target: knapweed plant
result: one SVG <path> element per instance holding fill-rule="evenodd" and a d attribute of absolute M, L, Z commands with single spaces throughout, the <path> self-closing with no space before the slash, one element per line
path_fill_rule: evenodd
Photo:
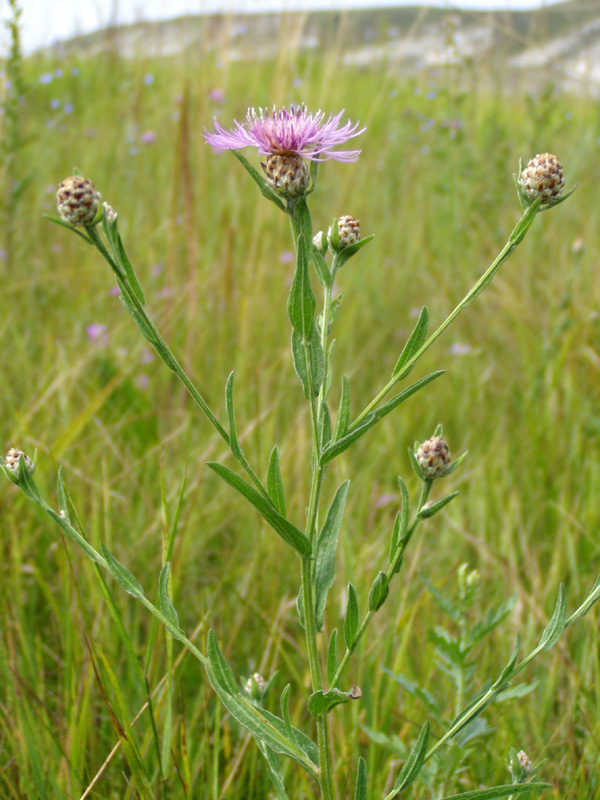
<path fill-rule="evenodd" d="M 11 447 L 3 467 L 6 476 L 47 513 L 94 564 L 106 600 L 125 642 L 129 642 L 103 570 L 146 608 L 201 664 L 213 688 L 230 715 L 254 736 L 278 800 L 299 800 L 292 780 L 285 786 L 281 759 L 291 759 L 311 776 L 315 796 L 324 800 L 352 796 L 356 800 L 372 798 L 365 760 L 357 753 L 353 762 L 341 766 L 328 722 L 340 704 L 361 703 L 361 687 L 350 684 L 348 668 L 374 616 L 390 598 L 390 586 L 398 580 L 408 548 L 421 526 L 456 497 L 457 491 L 440 492 L 465 456 L 452 460 L 441 426 L 410 451 L 410 461 L 420 483 L 420 493 L 412 501 L 403 478 L 398 478 L 401 502 L 390 534 L 386 568 L 373 576 L 370 588 L 347 585 L 344 623 L 323 641 L 324 613 L 336 573 L 336 554 L 350 482 L 346 479 L 337 489 L 327 510 L 320 505 L 329 465 L 411 397 L 442 377 L 442 369 L 412 380 L 418 360 L 489 283 L 508 256 L 517 248 L 539 213 L 564 202 L 562 167 L 553 154 L 538 155 L 520 170 L 515 183 L 523 213 L 499 255 L 444 321 L 430 334 L 428 308 L 424 307 L 389 377 L 363 409 L 352 408 L 349 379 L 334 376 L 331 335 L 342 304 L 336 281 L 344 282 L 342 267 L 353 257 L 361 258 L 372 236 L 361 238 L 358 220 L 348 215 L 333 219 L 327 230 L 314 233 L 309 208 L 310 194 L 318 188 L 318 166 L 323 160 L 356 161 L 361 151 L 335 149 L 364 132 L 357 124 L 341 124 L 342 112 L 328 118 L 303 107 L 251 111 L 231 132 L 219 126 L 205 138 L 215 148 L 232 150 L 264 196 L 289 218 L 296 263 L 287 305 L 293 365 L 309 409 L 312 448 L 305 518 L 293 520 L 288 514 L 277 443 L 273 445 L 268 465 L 251 464 L 241 446 L 236 427 L 233 372 L 225 385 L 225 417 L 211 409 L 170 348 L 146 310 L 144 293 L 118 232 L 118 212 L 105 203 L 91 181 L 77 174 L 61 182 L 58 192 L 58 223 L 97 249 L 112 270 L 124 305 L 141 333 L 180 381 L 230 450 L 237 468 L 214 462 L 207 465 L 224 482 L 223 492 L 238 492 L 288 546 L 286 570 L 297 566 L 297 632 L 304 637 L 311 684 L 282 688 L 277 714 L 263 707 L 267 692 L 274 688 L 257 673 L 247 680 L 233 673 L 212 630 L 201 648 L 182 629 L 170 595 L 171 540 L 165 548 L 154 603 L 135 576 L 101 542 L 98 548 L 86 538 L 64 484 L 62 469 L 58 471 L 56 506 L 43 497 L 34 480 L 35 459 Z M 404 743 L 406 755 L 384 799 L 403 797 L 414 782 L 424 780 L 428 792 L 441 796 L 426 779 L 445 748 L 475 740 L 483 709 L 500 697 L 537 655 L 553 646 L 568 626 L 586 614 L 600 596 L 599 580 L 579 607 L 568 616 L 564 588 L 560 588 L 555 610 L 533 651 L 520 660 L 520 637 L 500 674 L 474 679 L 469 650 L 503 620 L 511 607 L 501 607 L 471 628 L 465 618 L 479 579 L 465 568 L 459 576 L 459 600 L 437 599 L 458 626 L 457 634 L 439 633 L 436 648 L 456 688 L 455 716 L 449 721 L 433 703 L 414 741 Z M 510 752 L 512 783 L 453 795 L 462 798 L 517 797 L 546 787 L 533 779 L 535 771 L 525 753 Z M 119 728 L 121 743 L 140 797 L 155 797 L 134 738 Z M 163 794 L 170 761 L 171 717 L 167 717 L 157 769 Z M 305 697 L 306 712 L 299 728 L 292 724 L 289 708 L 291 695 Z M 253 145 L 264 160 L 259 170 L 237 151 Z M 336 410 L 328 404 L 333 383 L 341 389 Z M 319 312 L 315 293 L 317 286 L 323 299 Z M 411 684 L 400 675 L 393 675 L 407 689 Z"/>

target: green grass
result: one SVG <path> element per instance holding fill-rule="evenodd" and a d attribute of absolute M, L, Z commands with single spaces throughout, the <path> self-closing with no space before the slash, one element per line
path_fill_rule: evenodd
<path fill-rule="evenodd" d="M 403 474 L 414 494 L 406 448 L 442 423 L 454 453 L 469 449 L 468 460 L 447 483 L 462 495 L 423 529 L 386 604 L 346 678 L 362 687 L 364 699 L 333 712 L 336 775 L 348 798 L 359 751 L 368 760 L 371 798 L 380 798 L 398 754 L 371 742 L 364 727 L 411 742 L 428 712 L 387 676 L 384 666 L 426 686 L 453 713 L 448 682 L 436 664 L 426 631 L 443 620 L 416 572 L 450 591 L 464 561 L 482 573 L 481 611 L 517 592 L 516 609 L 478 653 L 478 686 L 499 674 L 519 629 L 526 649 L 535 646 L 563 581 L 571 611 L 589 590 L 599 569 L 600 340 L 597 202 L 600 123 L 596 104 L 583 98 L 487 92 L 484 80 L 448 72 L 432 78 L 395 77 L 387 68 L 349 69 L 325 54 L 299 55 L 282 49 L 276 62 L 226 63 L 196 54 L 165 61 L 121 60 L 109 54 L 84 61 L 27 61 L 24 73 L 32 86 L 22 110 L 24 130 L 35 138 L 18 155 L 32 180 L 15 213 L 12 252 L 1 268 L 2 443 L 39 451 L 38 484 L 53 497 L 56 465 L 64 465 L 66 482 L 90 540 L 104 540 L 152 596 L 161 563 L 161 477 L 172 518 L 182 480 L 186 480 L 173 557 L 173 595 L 184 628 L 204 650 L 207 629 L 214 627 L 236 675 L 280 671 L 271 704 L 289 681 L 294 722 L 307 729 L 301 685 L 308 685 L 307 665 L 294 605 L 298 587 L 295 558 L 204 465 L 225 456 L 224 447 L 166 369 L 151 361 L 119 299 L 110 295 L 111 272 L 82 241 L 40 217 L 54 211 L 54 188 L 77 165 L 118 212 L 120 229 L 146 291 L 151 313 L 212 406 L 224 419 L 223 385 L 235 368 L 238 424 L 249 461 L 264 475 L 271 446 L 279 443 L 290 519 L 302 525 L 310 476 L 307 410 L 291 362 L 285 305 L 291 276 L 289 226 L 281 213 L 263 201 L 232 155 L 211 152 L 200 135 L 216 111 L 225 125 L 248 107 L 303 101 L 311 108 L 340 109 L 368 126 L 356 165 L 324 164 L 312 202 L 314 226 L 325 228 L 336 214 L 353 213 L 377 239 L 338 276 L 345 300 L 336 327 L 334 403 L 342 373 L 351 379 L 353 411 L 361 409 L 387 380 L 421 305 L 428 304 L 434 325 L 441 322 L 499 250 L 519 215 L 512 177 L 520 157 L 555 151 L 578 190 L 568 202 L 538 218 L 527 238 L 486 291 L 422 360 L 417 377 L 438 366 L 449 372 L 332 465 L 325 488 L 327 500 L 342 480 L 352 477 L 336 582 L 326 621 L 327 631 L 340 624 L 345 583 L 354 582 L 364 609 L 371 581 L 383 562 L 399 501 L 396 476 Z M 91 564 L 7 483 L 0 494 L 3 554 L 0 588 L 0 796 L 8 798 L 79 798 L 119 741 L 108 707 L 125 725 L 145 703 L 145 688 L 114 626 Z M 446 794 L 507 781 L 507 749 L 526 749 L 553 787 L 544 798 L 600 798 L 598 616 L 594 611 L 530 669 L 524 680 L 537 682 L 534 692 L 485 711 L 494 733 L 480 741 L 465 770 L 435 784 Z M 172 752 L 167 797 L 264 799 L 271 789 L 256 747 L 220 708 L 198 664 L 176 648 Z M 165 635 L 159 631 L 147 653 L 152 620 L 111 583 L 124 623 L 153 690 L 166 672 Z M 136 798 L 122 752 L 114 754 L 89 797 Z M 156 795 L 160 797 L 151 723 L 146 711 L 135 725 L 135 735 Z M 312 797 L 313 786 L 289 763 L 286 767 L 292 800 Z M 107 341 L 89 342 L 86 325 L 107 325 Z M 153 703 L 160 733 L 166 700 L 161 688 Z M 75 105 L 69 116 L 49 109 L 53 98 Z M 217 85 L 226 93 L 222 110 L 207 95 Z M 59 67 L 65 75 L 43 85 L 38 76 Z M 156 132 L 155 144 L 139 144 L 145 130 Z M 436 796 L 421 786 L 410 797 Z M 462 356 L 450 350 L 453 344 L 471 348 Z"/>

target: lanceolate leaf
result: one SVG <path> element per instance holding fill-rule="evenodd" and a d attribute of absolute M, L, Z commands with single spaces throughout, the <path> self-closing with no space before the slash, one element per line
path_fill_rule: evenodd
<path fill-rule="evenodd" d="M 430 726 L 429 721 L 426 721 L 421 730 L 418 738 L 412 748 L 394 785 L 392 792 L 388 797 L 389 798 L 396 796 L 414 782 L 422 768 L 425 760 L 429 738 Z"/>
<path fill-rule="evenodd" d="M 559 594 L 553 615 L 543 633 L 537 648 L 541 650 L 547 650 L 551 648 L 560 637 L 565 627 L 567 616 L 567 610 L 565 596 L 565 587 L 561 584 L 559 590 Z"/>
<path fill-rule="evenodd" d="M 440 376 L 445 371 L 441 370 L 430 374 L 412 384 L 383 405 L 365 417 L 361 424 L 352 430 L 339 440 L 334 442 L 323 450 L 320 462 L 322 467 L 348 448 L 378 422 L 412 395 Z"/>
<path fill-rule="evenodd" d="M 119 585 L 127 592 L 135 597 L 144 597 L 144 592 L 142 586 L 128 569 L 118 562 L 110 552 L 104 543 L 101 543 L 102 552 L 107 562 L 109 570 Z"/>
<path fill-rule="evenodd" d="M 406 343 L 392 373 L 392 378 L 399 374 L 404 366 L 422 346 L 426 340 L 429 324 L 429 315 L 428 308 L 424 306 L 414 329 Z M 410 371 L 409 369 L 402 377 L 406 377 Z"/>
<path fill-rule="evenodd" d="M 327 656 L 327 679 L 329 684 L 332 684 L 338 668 L 338 657 L 337 648 L 338 632 L 337 628 L 334 628 L 331 634 L 328 645 Z"/>
<path fill-rule="evenodd" d="M 228 468 L 216 462 L 210 462 L 206 465 L 215 472 L 226 482 L 244 496 L 253 505 L 276 532 L 302 556 L 309 556 L 311 552 L 311 546 L 309 540 L 302 532 L 286 519 L 263 497 L 239 476 Z"/>
<path fill-rule="evenodd" d="M 280 464 L 278 447 L 275 445 L 271 453 L 269 461 L 267 477 L 267 489 L 269 496 L 278 512 L 284 517 L 286 516 L 286 508 L 284 488 L 280 470 Z"/>
<path fill-rule="evenodd" d="M 233 155 L 238 159 L 255 182 L 263 195 L 268 199 L 275 203 L 282 211 L 287 211 L 284 203 L 281 199 L 268 185 L 263 175 L 260 174 L 242 154 L 237 151 L 232 150 Z"/>
<path fill-rule="evenodd" d="M 225 392 L 226 404 L 226 411 L 229 423 L 229 444 L 234 458 L 239 461 L 242 457 L 241 449 L 238 441 L 234 410 L 233 395 L 233 388 L 234 374 L 233 370 L 229 375 L 227 380 Z"/>
<path fill-rule="evenodd" d="M 309 341 L 311 335 L 316 304 L 315 298 L 310 283 L 305 243 L 302 234 L 298 237 L 297 250 L 297 263 L 288 301 L 288 314 L 292 326 L 304 340 Z"/>
<path fill-rule="evenodd" d="M 344 621 L 344 638 L 348 649 L 350 650 L 355 640 L 358 627 L 358 620 L 359 612 L 356 591 L 352 583 L 348 583 L 348 588 L 346 614 Z"/>
<path fill-rule="evenodd" d="M 336 705 L 348 703 L 350 700 L 360 698 L 361 694 L 357 687 L 352 691 L 348 692 L 344 692 L 338 689 L 331 689 L 327 691 L 321 690 L 316 691 L 310 696 L 308 704 L 308 709 L 313 716 L 318 717 L 328 714 Z"/>
<path fill-rule="evenodd" d="M 540 782 L 530 782 L 532 783 L 519 784 L 502 785 L 486 789 L 478 789 L 450 796 L 446 796 L 443 800 L 495 800 L 495 798 L 500 798 L 520 795 L 542 790 L 552 788 L 551 784 Z"/>
<path fill-rule="evenodd" d="M 359 756 L 354 800 L 367 800 L 367 765 L 365 759 Z"/>
<path fill-rule="evenodd" d="M 165 617 L 175 628 L 179 629 L 178 616 L 168 593 L 170 568 L 170 563 L 166 562 L 161 571 L 159 578 L 159 608 Z"/>
<path fill-rule="evenodd" d="M 233 672 L 229 666 L 220 648 L 214 631 L 210 630 L 208 635 L 207 644 L 207 653 L 210 665 L 214 675 L 220 686 L 231 695 L 235 695 L 239 693 L 238 685 Z"/>
<path fill-rule="evenodd" d="M 334 430 L 332 438 L 333 442 L 343 438 L 347 433 L 349 424 L 350 402 L 350 389 L 348 379 L 343 375 L 342 382 L 342 387 L 340 401 Z"/>
<path fill-rule="evenodd" d="M 315 327 L 313 327 L 309 340 L 308 354 L 311 370 L 310 375 L 312 382 L 312 389 L 315 397 L 318 393 L 324 380 L 325 363 L 322 346 Z M 309 362 L 307 358 L 307 349 L 299 333 L 293 328 L 291 345 L 294 367 L 296 372 L 302 384 L 305 398 L 309 400 L 310 394 L 309 371 Z"/>
<path fill-rule="evenodd" d="M 345 481 L 338 489 L 332 501 L 316 545 L 314 572 L 315 588 L 315 606 L 317 631 L 321 630 L 323 623 L 323 616 L 328 592 L 334 582 L 336 570 L 335 566 L 338 537 L 349 487 L 349 481 Z"/>

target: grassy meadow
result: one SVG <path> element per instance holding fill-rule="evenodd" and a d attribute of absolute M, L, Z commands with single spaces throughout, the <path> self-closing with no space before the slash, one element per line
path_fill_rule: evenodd
<path fill-rule="evenodd" d="M 120 232 L 145 289 L 152 317 L 206 398 L 224 420 L 224 382 L 235 369 L 238 425 L 249 461 L 264 475 L 272 445 L 279 444 L 290 519 L 302 526 L 310 477 L 308 412 L 291 361 L 286 303 L 294 263 L 288 222 L 265 200 L 232 155 L 213 152 L 201 138 L 215 115 L 226 128 L 249 107 L 301 103 L 361 121 L 368 129 L 355 143 L 364 150 L 357 164 L 324 163 L 311 204 L 315 229 L 326 228 L 334 215 L 353 214 L 376 240 L 343 268 L 337 281 L 345 299 L 336 324 L 332 408 L 336 407 L 342 374 L 350 378 L 354 414 L 386 383 L 421 306 L 427 304 L 436 328 L 498 253 L 520 214 L 512 177 L 519 163 L 542 151 L 557 153 L 576 192 L 566 203 L 538 216 L 529 234 L 489 287 L 426 354 L 414 376 L 443 367 L 447 372 L 331 465 L 325 487 L 326 503 L 342 480 L 352 478 L 336 579 L 325 624 L 326 634 L 342 620 L 345 583 L 354 582 L 362 605 L 384 559 L 399 502 L 398 474 L 417 492 L 406 449 L 442 424 L 453 454 L 470 451 L 462 467 L 433 496 L 459 488 L 461 496 L 419 531 L 392 590 L 395 595 L 377 616 L 346 678 L 363 690 L 363 699 L 333 711 L 334 763 L 342 800 L 351 796 L 358 753 L 367 758 L 372 800 L 388 791 L 429 709 L 388 674 L 400 674 L 434 695 L 446 720 L 455 716 L 454 698 L 428 633 L 439 624 L 453 629 L 420 576 L 454 596 L 460 564 L 479 570 L 482 582 L 473 619 L 516 594 L 514 609 L 477 651 L 474 692 L 500 673 L 520 630 L 524 653 L 536 646 L 563 582 L 571 612 L 589 591 L 600 569 L 600 307 L 598 202 L 600 131 L 599 105 L 589 98 L 509 86 L 482 65 L 404 76 L 386 64 L 345 68 L 335 42 L 328 52 L 300 53 L 283 39 L 276 59 L 231 62 L 195 51 L 167 59 L 122 59 L 110 51 L 93 57 L 35 56 L 23 62 L 26 96 L 13 122 L 23 143 L 4 160 L 0 331 L 2 352 L 1 441 L 38 455 L 36 481 L 53 498 L 60 464 L 88 539 L 106 542 L 152 595 L 160 569 L 163 532 L 176 524 L 172 591 L 182 626 L 202 650 L 212 627 L 236 675 L 279 673 L 268 707 L 277 710 L 280 691 L 291 681 L 293 723 L 310 730 L 297 686 L 308 685 L 307 663 L 295 606 L 299 578 L 296 558 L 248 506 L 204 466 L 211 459 L 234 466 L 220 439 L 138 334 L 116 295 L 110 269 L 77 237 L 41 217 L 54 212 L 56 185 L 77 166 L 118 212 Z M 82 798 L 122 799 L 139 796 L 115 734 L 116 719 L 134 719 L 148 694 L 118 635 L 90 563 L 7 481 L 0 492 L 2 554 L 0 592 L 0 797 L 4 798 Z M 524 673 L 532 691 L 486 709 L 487 730 L 459 755 L 450 751 L 407 795 L 420 800 L 510 781 L 506 766 L 509 747 L 526 750 L 551 785 L 544 800 L 600 798 L 600 655 L 596 608 Z M 198 663 L 175 646 L 171 768 L 161 789 L 153 725 L 146 710 L 133 727 L 156 797 L 259 800 L 272 792 L 257 746 L 220 706 Z M 165 716 L 166 637 L 142 608 L 108 581 L 147 678 L 160 742 Z M 314 788 L 298 766 L 284 762 L 291 800 L 314 797 Z M 20 197 L 10 187 L 14 177 L 28 181 Z"/>

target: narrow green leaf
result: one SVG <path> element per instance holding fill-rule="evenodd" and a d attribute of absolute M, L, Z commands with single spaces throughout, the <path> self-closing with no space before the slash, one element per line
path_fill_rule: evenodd
<path fill-rule="evenodd" d="M 398 475 L 398 482 L 401 494 L 401 512 L 396 516 L 392 533 L 389 556 L 389 561 L 391 565 L 396 555 L 398 549 L 403 543 L 408 530 L 410 507 L 409 497 L 407 488 L 402 478 Z M 397 567 L 396 572 L 400 569 L 401 561 Z"/>
<path fill-rule="evenodd" d="M 361 756 L 358 760 L 358 765 L 355 790 L 354 800 L 367 800 L 367 765 L 365 759 Z"/>
<path fill-rule="evenodd" d="M 500 798 L 525 794 L 546 789 L 552 788 L 551 784 L 540 782 L 530 782 L 532 783 L 519 784 L 502 785 L 486 789 L 477 789 L 446 797 L 441 800 L 495 800 L 495 798 Z"/>
<path fill-rule="evenodd" d="M 302 338 L 296 330 L 292 329 L 291 347 L 294 369 L 302 385 L 305 399 L 310 399 L 310 386 L 308 376 L 309 375 L 305 349 Z"/>
<path fill-rule="evenodd" d="M 310 540 L 302 532 L 286 519 L 261 495 L 233 471 L 223 465 L 210 461 L 207 466 L 220 476 L 224 481 L 241 494 L 251 503 L 278 534 L 302 556 L 309 556 L 311 552 Z"/>
<path fill-rule="evenodd" d="M 329 409 L 328 405 L 325 401 L 323 404 L 323 421 L 322 442 L 322 446 L 326 446 L 331 440 L 331 421 Z"/>
<path fill-rule="evenodd" d="M 234 458 L 239 461 L 242 459 L 242 452 L 238 441 L 234 410 L 233 393 L 234 371 L 229 374 L 226 384 L 225 395 L 227 416 L 229 423 L 229 444 Z"/>
<path fill-rule="evenodd" d="M 338 632 L 337 628 L 334 628 L 330 636 L 327 653 L 327 676 L 328 684 L 333 683 L 338 667 L 338 655 L 337 648 Z"/>
<path fill-rule="evenodd" d="M 265 197 L 279 207 L 282 211 L 287 212 L 286 206 L 279 196 L 268 186 L 265 179 L 239 151 L 231 150 L 233 154 L 244 167 L 255 182 L 263 195 Z"/>
<path fill-rule="evenodd" d="M 424 764 L 429 739 L 430 727 L 429 721 L 426 721 L 422 727 L 418 738 L 411 750 L 395 783 L 391 794 L 387 796 L 389 798 L 401 793 L 416 779 Z"/>
<path fill-rule="evenodd" d="M 61 517 L 70 525 L 70 520 L 67 496 L 64 485 L 62 464 L 58 469 L 57 486 L 57 493 L 58 505 Z"/>
<path fill-rule="evenodd" d="M 495 690 L 503 685 L 510 677 L 513 671 L 519 654 L 521 643 L 521 637 L 519 632 L 517 632 L 516 637 L 515 644 L 509 660 L 498 679 L 493 684 L 491 688 Z"/>
<path fill-rule="evenodd" d="M 432 517 L 454 499 L 459 493 L 457 490 L 449 495 L 436 501 L 431 501 L 425 504 L 420 510 L 417 515 L 419 519 L 424 519 Z"/>
<path fill-rule="evenodd" d="M 404 366 L 423 345 L 427 336 L 429 325 L 429 314 L 427 306 L 423 306 L 419 317 L 414 329 L 406 343 L 396 364 L 392 372 L 392 378 L 399 374 Z M 405 377 L 411 372 L 412 366 L 402 377 Z"/>
<path fill-rule="evenodd" d="M 280 469 L 280 461 L 278 448 L 276 444 L 272 449 L 269 461 L 267 477 L 267 491 L 277 511 L 284 517 L 286 517 L 286 509 L 285 494 Z"/>
<path fill-rule="evenodd" d="M 296 372 L 302 384 L 305 398 L 309 399 L 310 395 L 309 372 L 309 365 L 307 359 L 307 349 L 302 338 L 295 329 L 292 332 L 292 342 L 291 346 L 294 366 Z M 322 347 L 315 327 L 313 327 L 308 346 L 310 360 L 312 384 L 314 395 L 318 394 L 324 379 L 325 363 Z"/>
<path fill-rule="evenodd" d="M 327 714 L 338 705 L 347 703 L 353 699 L 358 699 L 362 696 L 359 688 L 354 686 L 350 692 L 344 692 L 336 688 L 325 691 L 319 690 L 311 694 L 308 703 L 308 709 L 313 716 L 318 718 Z"/>
<path fill-rule="evenodd" d="M 324 449 L 320 461 L 321 466 L 325 465 L 335 457 L 343 452 L 379 421 L 407 399 L 444 373 L 441 369 L 426 376 L 405 389 L 379 408 L 368 415 L 359 426 L 352 430 L 339 440 L 334 442 Z"/>
<path fill-rule="evenodd" d="M 312 244 L 312 260 L 318 280 L 324 288 L 330 288 L 332 282 L 330 269 L 324 257 L 318 249 Z"/>
<path fill-rule="evenodd" d="M 283 689 L 280 700 L 280 707 L 283 721 L 286 728 L 287 734 L 291 741 L 295 740 L 289 709 L 289 697 L 291 686 L 292 685 L 288 684 Z"/>
<path fill-rule="evenodd" d="M 338 254 L 338 268 L 342 267 L 346 262 L 350 258 L 354 255 L 374 238 L 374 233 L 356 242 L 343 248 Z M 336 225 L 336 231 L 337 229 L 337 223 Z"/>
<path fill-rule="evenodd" d="M 316 545 L 314 571 L 315 593 L 315 609 L 317 632 L 322 629 L 324 612 L 328 593 L 334 581 L 336 572 L 336 555 L 339 531 L 341 526 L 349 485 L 348 479 L 340 485 L 330 505 Z"/>
<path fill-rule="evenodd" d="M 313 321 L 316 304 L 309 277 L 305 243 L 302 234 L 298 237 L 297 248 L 297 262 L 288 301 L 288 314 L 292 326 L 305 341 L 309 341 L 313 327 Z"/>
<path fill-rule="evenodd" d="M 125 294 L 125 290 L 119 280 L 117 278 L 117 283 L 122 292 L 120 298 L 123 303 L 135 322 L 140 332 L 150 343 L 154 347 L 158 347 L 158 343 L 155 334 L 144 318 L 130 302 Z"/>
<path fill-rule="evenodd" d="M 130 289 L 140 304 L 145 307 L 145 299 L 143 291 L 129 259 L 126 253 L 121 237 L 117 231 L 116 236 L 116 254 L 121 266 L 123 269 L 127 278 Z"/>
<path fill-rule="evenodd" d="M 559 588 L 559 594 L 553 615 L 544 631 L 536 649 L 547 650 L 551 648 L 561 636 L 565 628 L 567 617 L 567 609 L 565 595 L 565 588 L 562 583 Z"/>
<path fill-rule="evenodd" d="M 350 650 L 355 640 L 358 627 L 359 617 L 358 601 L 355 588 L 352 583 L 348 583 L 346 613 L 344 621 L 344 637 L 347 648 Z"/>
<path fill-rule="evenodd" d="M 306 629 L 306 624 L 304 602 L 304 593 L 303 588 L 301 585 L 296 601 L 296 607 L 300 623 L 303 629 Z"/>
<path fill-rule="evenodd" d="M 207 640 L 207 653 L 211 669 L 223 690 L 234 697 L 240 694 L 236 679 L 219 646 L 216 635 L 212 629 L 209 632 Z"/>
<path fill-rule="evenodd" d="M 170 562 L 166 562 L 161 571 L 159 578 L 159 593 L 158 598 L 159 609 L 168 621 L 176 628 L 180 630 L 177 613 L 169 596 L 169 586 Z"/>
<path fill-rule="evenodd" d="M 141 585 L 129 570 L 114 558 L 104 543 L 101 543 L 101 548 L 109 570 L 119 585 L 127 592 L 135 597 L 144 597 L 144 591 Z"/>
<path fill-rule="evenodd" d="M 384 572 L 380 571 L 374 580 L 371 587 L 368 598 L 369 610 L 375 612 L 379 610 L 389 595 L 389 580 L 387 576 Z"/>
<path fill-rule="evenodd" d="M 334 430 L 332 438 L 332 442 L 336 442 L 346 436 L 349 424 L 350 402 L 350 389 L 348 379 L 343 375 L 342 382 L 342 387 L 339 406 Z"/>
<path fill-rule="evenodd" d="M 567 626 L 584 616 L 600 598 L 600 574 L 596 580 L 589 594 L 585 600 L 567 620 L 566 625 Z"/>

